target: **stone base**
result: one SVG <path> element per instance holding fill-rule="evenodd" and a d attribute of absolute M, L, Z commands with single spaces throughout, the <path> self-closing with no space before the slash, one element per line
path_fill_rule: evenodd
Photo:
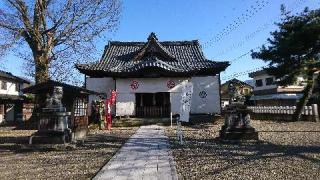
<path fill-rule="evenodd" d="M 71 135 L 69 131 L 67 130 L 65 131 L 51 131 L 39 132 L 39 131 L 33 134 L 29 139 L 29 144 L 62 144 L 67 143 L 71 141 Z"/>
<path fill-rule="evenodd" d="M 250 127 L 237 127 L 228 129 L 224 126 L 223 125 L 219 133 L 221 135 L 218 137 L 224 140 L 258 140 L 258 132 L 256 132 L 254 128 Z"/>
<path fill-rule="evenodd" d="M 82 127 L 84 128 L 79 128 L 75 130 L 73 130 L 72 135 L 72 141 L 80 140 L 84 140 L 86 137 L 88 133 L 88 128 L 86 127 Z"/>

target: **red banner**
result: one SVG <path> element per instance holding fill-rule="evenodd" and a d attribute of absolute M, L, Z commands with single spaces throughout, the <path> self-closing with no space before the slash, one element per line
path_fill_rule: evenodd
<path fill-rule="evenodd" d="M 109 99 L 106 99 L 106 122 L 107 126 L 106 126 L 108 130 L 111 130 L 112 124 L 112 106 L 115 104 L 116 100 L 117 92 L 114 90 L 112 90 L 111 93 L 111 95 Z"/>

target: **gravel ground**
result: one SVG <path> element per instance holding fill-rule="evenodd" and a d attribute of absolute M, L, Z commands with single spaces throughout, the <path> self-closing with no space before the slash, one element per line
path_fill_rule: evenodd
<path fill-rule="evenodd" d="M 86 141 L 82 144 L 36 146 L 32 146 L 25 144 L 12 143 L 8 142 L 4 143 L 0 143 L 0 179 L 80 179 L 91 179 L 95 174 L 115 153 L 122 145 L 137 129 L 136 127 L 133 128 L 115 128 L 110 132 L 97 130 L 91 131 Z M 0 140 L 10 137 L 21 138 L 25 138 L 35 131 L 12 130 L 0 129 Z"/>
<path fill-rule="evenodd" d="M 170 137 L 171 150 L 176 162 L 179 179 L 313 179 L 311 180 L 320 179 L 320 123 L 310 122 L 288 122 L 284 123 L 267 121 L 252 121 L 252 125 L 259 133 L 259 137 L 260 141 L 223 143 L 218 140 L 218 132 L 223 124 L 222 119 L 214 123 L 204 123 L 196 125 L 183 126 L 183 130 L 186 143 L 182 146 L 176 143 L 175 128 L 166 127 L 166 134 Z"/>

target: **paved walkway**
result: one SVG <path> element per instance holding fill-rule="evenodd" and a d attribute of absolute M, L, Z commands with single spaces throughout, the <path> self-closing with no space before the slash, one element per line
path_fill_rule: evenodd
<path fill-rule="evenodd" d="M 168 137 L 164 136 L 164 131 L 162 127 L 155 125 L 150 126 L 141 126 L 137 131 L 124 145 L 116 154 L 99 172 L 93 179 L 95 180 L 106 179 L 120 180 L 125 179 L 153 180 L 154 179 L 168 180 L 177 179 L 176 169 L 175 168 L 173 159 L 169 152 L 168 141 Z"/>

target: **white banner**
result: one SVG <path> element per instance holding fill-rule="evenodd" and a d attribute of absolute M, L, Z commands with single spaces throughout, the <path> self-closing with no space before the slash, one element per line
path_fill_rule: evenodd
<path fill-rule="evenodd" d="M 180 117 L 180 121 L 187 122 L 189 122 L 189 118 L 191 106 L 191 102 L 193 91 L 193 84 L 191 82 L 187 82 L 182 88 L 181 101 L 181 108 Z"/>

